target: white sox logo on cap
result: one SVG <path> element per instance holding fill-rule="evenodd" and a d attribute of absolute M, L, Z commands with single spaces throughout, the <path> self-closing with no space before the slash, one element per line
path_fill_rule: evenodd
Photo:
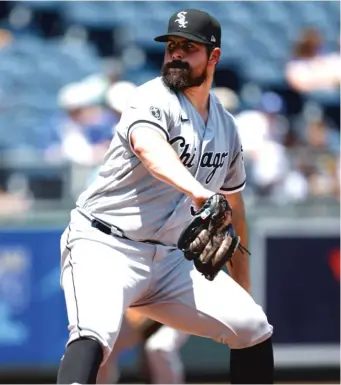
<path fill-rule="evenodd" d="M 175 12 L 169 19 L 167 33 L 154 38 L 155 41 L 160 42 L 167 42 L 171 36 L 178 36 L 201 44 L 212 45 L 215 47 L 220 47 L 221 43 L 221 25 L 214 17 L 205 12 L 194 9 L 186 9 L 184 10 Z"/>
<path fill-rule="evenodd" d="M 177 13 L 178 18 L 174 22 L 178 23 L 181 28 L 186 28 L 186 26 L 188 23 L 188 21 L 186 21 L 186 16 L 184 16 L 188 13 L 184 11 Z"/>

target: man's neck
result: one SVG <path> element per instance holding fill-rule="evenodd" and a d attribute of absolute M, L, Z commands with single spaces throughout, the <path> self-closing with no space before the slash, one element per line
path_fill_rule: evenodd
<path fill-rule="evenodd" d="M 194 87 L 184 90 L 184 94 L 191 103 L 198 111 L 202 117 L 206 124 L 208 118 L 209 106 L 209 93 L 211 88 L 212 82 L 210 81 L 205 81 L 202 85 L 198 87 Z"/>

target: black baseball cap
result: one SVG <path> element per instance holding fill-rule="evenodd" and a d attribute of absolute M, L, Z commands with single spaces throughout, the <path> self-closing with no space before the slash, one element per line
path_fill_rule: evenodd
<path fill-rule="evenodd" d="M 185 38 L 197 42 L 209 45 L 216 47 L 220 47 L 221 43 L 221 25 L 216 19 L 206 12 L 194 9 L 186 9 L 175 13 L 169 18 L 168 30 L 167 34 L 157 36 L 154 40 L 158 42 L 167 42 L 170 36 L 176 36 Z"/>

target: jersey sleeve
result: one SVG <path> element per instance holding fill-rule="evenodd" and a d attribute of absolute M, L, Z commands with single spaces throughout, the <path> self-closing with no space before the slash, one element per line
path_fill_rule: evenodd
<path fill-rule="evenodd" d="M 171 115 L 169 109 L 168 101 L 164 99 L 164 94 L 158 95 L 156 91 L 152 96 L 145 92 L 137 92 L 131 99 L 127 107 L 124 111 L 118 129 L 119 132 L 131 149 L 131 136 L 134 130 L 140 127 L 147 127 L 159 132 L 168 142 L 169 138 L 169 131 L 171 127 Z"/>
<path fill-rule="evenodd" d="M 246 184 L 246 174 L 244 165 L 243 152 L 242 144 L 238 133 L 236 127 L 234 120 L 233 119 L 234 124 L 235 132 L 233 144 L 233 149 L 231 153 L 230 162 L 226 177 L 224 183 L 220 188 L 220 192 L 224 194 L 231 194 L 243 190 Z"/>

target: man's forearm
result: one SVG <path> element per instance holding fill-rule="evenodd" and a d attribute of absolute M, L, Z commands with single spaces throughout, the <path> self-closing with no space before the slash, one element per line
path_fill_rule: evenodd
<path fill-rule="evenodd" d="M 156 178 L 170 185 L 189 196 L 191 196 L 193 191 L 203 188 L 201 184 L 197 181 L 185 167 L 172 147 L 163 139 L 161 135 L 146 128 L 147 129 L 141 128 L 132 133 L 132 145 L 136 154 L 149 172 Z"/>
<path fill-rule="evenodd" d="M 248 253 L 244 251 L 243 254 L 238 248 L 232 258 L 232 266 L 228 262 L 228 269 L 230 274 L 232 278 L 246 290 L 250 293 L 250 286 L 249 263 L 249 257 Z M 238 209 L 234 210 L 232 205 L 233 214 L 232 216 L 233 222 L 232 222 L 235 229 L 237 235 L 240 236 L 241 244 L 246 248 L 248 248 L 248 236 L 247 225 L 245 216 L 245 212 L 243 203 L 238 205 Z"/>

